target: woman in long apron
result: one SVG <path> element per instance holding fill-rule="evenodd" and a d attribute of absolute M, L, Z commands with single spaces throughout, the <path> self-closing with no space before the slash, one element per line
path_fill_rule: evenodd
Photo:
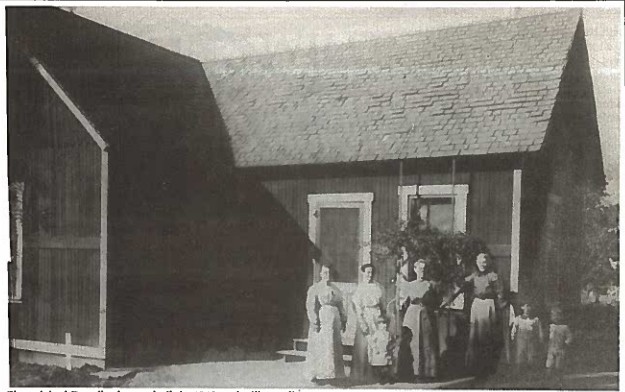
<path fill-rule="evenodd" d="M 330 268 L 322 264 L 320 272 L 321 280 L 310 287 L 307 294 L 306 309 L 310 325 L 308 337 L 308 346 L 306 364 L 306 371 L 308 379 L 316 383 L 325 382 L 346 377 L 343 359 L 342 339 L 341 332 L 345 330 L 346 320 L 346 314 L 344 310 L 342 294 L 336 285 L 331 282 L 330 275 Z"/>
<path fill-rule="evenodd" d="M 497 273 L 493 271 L 487 254 L 481 252 L 476 259 L 477 270 L 466 278 L 466 288 L 472 299 L 470 314 L 470 329 L 466 360 L 467 367 L 477 376 L 484 376 L 493 373 L 496 369 L 498 354 L 503 338 L 499 324 L 499 310 L 506 306 L 503 295 L 503 285 Z"/>
<path fill-rule="evenodd" d="M 402 311 L 406 310 L 403 318 L 401 340 L 398 361 L 398 375 L 399 380 L 418 381 L 431 379 L 438 376 L 438 338 L 436 317 L 434 311 L 440 303 L 436 287 L 433 282 L 425 279 L 425 270 L 426 264 L 424 260 L 419 260 L 413 265 L 417 278 L 413 281 L 404 284 L 402 296 L 405 300 L 402 306 Z"/>

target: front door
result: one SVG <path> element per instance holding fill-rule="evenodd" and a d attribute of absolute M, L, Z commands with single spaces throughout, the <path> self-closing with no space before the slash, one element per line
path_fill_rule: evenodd
<path fill-rule="evenodd" d="M 371 206 L 373 195 L 369 193 L 348 193 L 346 194 L 331 194 L 309 195 L 309 202 L 310 213 L 309 232 L 310 237 L 320 251 L 320 256 L 314 268 L 315 281 L 318 281 L 319 263 L 332 265 L 334 274 L 333 278 L 335 283 L 342 291 L 344 299 L 344 307 L 347 313 L 347 327 L 343 337 L 343 344 L 353 345 L 356 323 L 354 310 L 351 301 L 351 297 L 360 279 L 359 266 L 370 261 L 371 215 Z"/>

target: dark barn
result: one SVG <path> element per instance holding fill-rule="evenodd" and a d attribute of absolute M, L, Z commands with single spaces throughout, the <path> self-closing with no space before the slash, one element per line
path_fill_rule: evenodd
<path fill-rule="evenodd" d="M 85 360 L 108 366 L 199 360 L 206 349 L 242 345 L 249 349 L 274 350 L 306 334 L 304 298 L 319 261 L 331 261 L 338 268 L 338 282 L 348 294 L 359 281 L 359 265 L 371 261 L 375 235 L 418 213 L 435 228 L 466 232 L 487 242 L 510 297 L 537 293 L 539 302 L 570 304 L 578 300 L 579 277 L 568 261 L 580 253 L 581 186 L 604 187 L 604 177 L 583 22 L 578 10 L 459 27 L 383 39 L 205 63 L 166 50 L 57 9 L 8 8 L 7 15 L 9 131 L 9 180 L 17 196 L 12 211 L 21 239 L 14 241 L 17 293 L 10 307 L 11 344 L 21 360 L 79 364 Z M 379 265 L 378 279 L 393 297 L 394 267 Z"/>
<path fill-rule="evenodd" d="M 206 349 L 239 346 L 251 350 L 272 350 L 283 344 L 282 337 L 293 335 L 297 302 L 292 294 L 305 289 L 305 266 L 299 253 L 307 250 L 307 235 L 291 228 L 296 224 L 268 198 L 263 201 L 261 191 L 255 189 L 257 205 L 248 205 L 240 194 L 228 136 L 200 62 L 60 10 L 49 8 L 8 8 L 7 13 L 8 30 L 9 180 L 21 199 L 20 267 L 12 270 L 20 287 L 10 305 L 10 334 L 13 350 L 22 361 L 78 365 L 88 362 L 107 367 L 161 362 L 168 363 L 202 359 Z"/>

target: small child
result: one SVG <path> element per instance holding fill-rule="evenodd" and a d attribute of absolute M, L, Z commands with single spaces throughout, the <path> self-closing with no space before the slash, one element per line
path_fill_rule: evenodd
<path fill-rule="evenodd" d="M 566 352 L 567 346 L 571 344 L 573 337 L 569 327 L 563 322 L 562 311 L 561 309 L 556 307 L 551 310 L 551 323 L 549 327 L 549 339 L 546 366 L 548 374 L 550 375 L 555 371 L 559 374 L 563 372 L 564 362 L 566 358 Z"/>
<path fill-rule="evenodd" d="M 539 318 L 534 316 L 532 306 L 528 303 L 524 303 L 521 307 L 523 313 L 514 318 L 511 334 L 511 340 L 516 344 L 516 364 L 519 369 L 523 367 L 535 367 L 539 356 L 538 351 L 544 340 L 542 326 Z"/>

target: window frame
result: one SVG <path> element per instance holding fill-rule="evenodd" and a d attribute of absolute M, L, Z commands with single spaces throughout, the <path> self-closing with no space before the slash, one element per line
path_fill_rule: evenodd
<path fill-rule="evenodd" d="M 398 187 L 398 194 L 400 197 L 400 203 L 399 210 L 400 220 L 405 224 L 408 219 L 409 206 L 410 198 L 418 195 L 423 198 L 452 198 L 454 205 L 454 223 L 453 232 L 466 232 L 467 214 L 467 202 L 469 190 L 468 184 L 445 184 L 443 185 L 410 185 Z"/>

